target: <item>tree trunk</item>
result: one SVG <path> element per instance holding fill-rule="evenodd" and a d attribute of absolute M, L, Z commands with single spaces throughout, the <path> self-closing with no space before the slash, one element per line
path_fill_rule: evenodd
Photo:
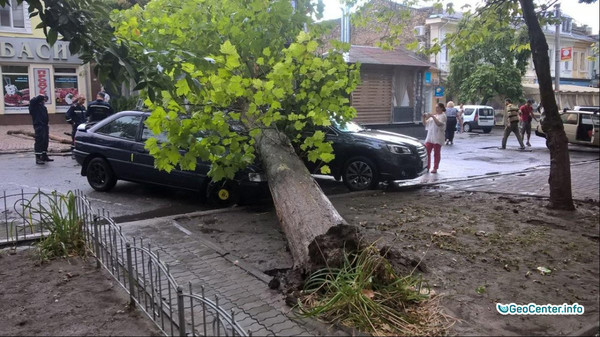
<path fill-rule="evenodd" d="M 556 102 L 551 77 L 547 42 L 536 15 L 533 0 L 519 0 L 528 31 L 533 60 L 538 80 L 541 99 L 541 103 L 544 108 L 545 117 L 542 123 L 542 128 L 547 137 L 546 145 L 550 151 L 551 159 L 549 182 L 550 188 L 550 202 L 549 207 L 554 209 L 575 210 L 572 198 L 570 166 L 570 159 L 568 149 L 568 142 Z"/>
<path fill-rule="evenodd" d="M 330 262 L 334 258 L 338 258 L 342 248 L 346 247 L 351 249 L 357 246 L 357 238 L 358 229 L 353 226 L 349 226 L 324 194 L 302 161 L 295 152 L 287 136 L 283 133 L 273 129 L 263 129 L 261 135 L 257 137 L 257 148 L 267 176 L 277 215 L 286 236 L 294 262 L 294 268 L 307 272 Z"/>
<path fill-rule="evenodd" d="M 35 138 L 35 133 L 30 131 L 20 130 L 8 130 L 7 133 L 9 135 L 19 135 L 19 134 Z M 65 144 L 72 144 L 72 140 L 70 139 L 55 136 L 50 134 L 48 139 L 52 140 Z"/>

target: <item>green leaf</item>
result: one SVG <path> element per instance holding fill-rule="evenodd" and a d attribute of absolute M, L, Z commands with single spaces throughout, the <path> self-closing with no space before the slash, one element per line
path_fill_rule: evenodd
<path fill-rule="evenodd" d="M 50 29 L 48 32 L 47 37 L 47 41 L 50 45 L 54 45 L 57 39 L 58 35 L 58 34 L 57 30 L 53 29 Z"/>
<path fill-rule="evenodd" d="M 237 55 L 237 53 L 236 49 L 231 43 L 228 39 L 227 41 L 226 41 L 222 44 L 220 48 L 220 52 L 226 55 Z"/>

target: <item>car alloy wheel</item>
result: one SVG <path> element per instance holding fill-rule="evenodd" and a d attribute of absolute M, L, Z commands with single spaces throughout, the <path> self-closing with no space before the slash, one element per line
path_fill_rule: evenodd
<path fill-rule="evenodd" d="M 470 124 L 469 123 L 465 123 L 463 127 L 463 131 L 466 132 L 471 132 L 471 128 L 472 129 Z"/>
<path fill-rule="evenodd" d="M 207 193 L 208 201 L 212 204 L 218 207 L 226 207 L 238 203 L 239 199 L 239 186 L 237 182 L 229 180 L 225 181 L 217 182 L 210 182 L 207 189 Z"/>
<path fill-rule="evenodd" d="M 97 157 L 92 159 L 87 166 L 86 174 L 88 182 L 92 188 L 98 191 L 107 191 L 113 188 L 117 180 L 109 164 L 105 159 Z"/>
<path fill-rule="evenodd" d="M 344 170 L 343 178 L 346 185 L 351 191 L 362 191 L 371 188 L 377 184 L 377 173 L 374 164 L 369 160 L 365 158 L 356 158 L 349 161 Z"/>

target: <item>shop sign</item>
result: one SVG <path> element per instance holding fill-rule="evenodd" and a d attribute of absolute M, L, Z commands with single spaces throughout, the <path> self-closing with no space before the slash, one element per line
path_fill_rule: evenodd
<path fill-rule="evenodd" d="M 34 87 L 35 96 L 44 95 L 49 97 L 48 104 L 52 104 L 51 86 L 50 75 L 50 68 L 33 68 L 34 77 L 34 81 L 35 89 Z"/>
<path fill-rule="evenodd" d="M 59 63 L 82 64 L 82 61 L 75 55 L 71 55 L 68 42 L 58 41 L 51 47 L 44 39 L 26 38 L 18 38 L 0 37 L 0 62 L 23 63 L 51 63 L 55 64 Z"/>
<path fill-rule="evenodd" d="M 435 90 L 434 95 L 436 97 L 442 97 L 444 96 L 445 90 L 443 86 L 438 86 L 434 88 L 436 89 Z"/>
<path fill-rule="evenodd" d="M 425 77 L 424 75 L 425 82 L 426 84 L 430 84 L 431 82 L 431 72 L 425 72 Z"/>
<path fill-rule="evenodd" d="M 572 56 L 572 48 L 570 47 L 566 48 L 561 48 L 561 61 L 564 61 L 571 60 Z"/>

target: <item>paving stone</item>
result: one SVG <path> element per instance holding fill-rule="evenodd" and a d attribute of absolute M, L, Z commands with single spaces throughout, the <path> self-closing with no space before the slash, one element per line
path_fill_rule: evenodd
<path fill-rule="evenodd" d="M 277 314 L 274 316 L 269 318 L 261 319 L 260 322 L 267 327 L 272 328 L 277 324 L 285 322 L 289 320 L 285 315 L 281 314 Z M 255 317 L 259 318 L 258 315 Z"/>
<path fill-rule="evenodd" d="M 292 328 L 286 329 L 279 331 L 275 331 L 275 334 L 278 336 L 302 336 L 307 334 L 308 332 L 305 330 L 299 327 L 294 327 Z"/>
<path fill-rule="evenodd" d="M 248 314 L 253 315 L 259 314 L 259 313 L 268 311 L 273 310 L 273 307 L 272 307 L 268 305 L 261 305 L 261 306 L 250 309 L 246 311 Z"/>
<path fill-rule="evenodd" d="M 274 324 L 269 327 L 276 333 L 283 330 L 297 328 L 298 326 L 299 325 L 295 322 L 291 320 L 286 320 L 286 321 L 279 323 Z"/>

